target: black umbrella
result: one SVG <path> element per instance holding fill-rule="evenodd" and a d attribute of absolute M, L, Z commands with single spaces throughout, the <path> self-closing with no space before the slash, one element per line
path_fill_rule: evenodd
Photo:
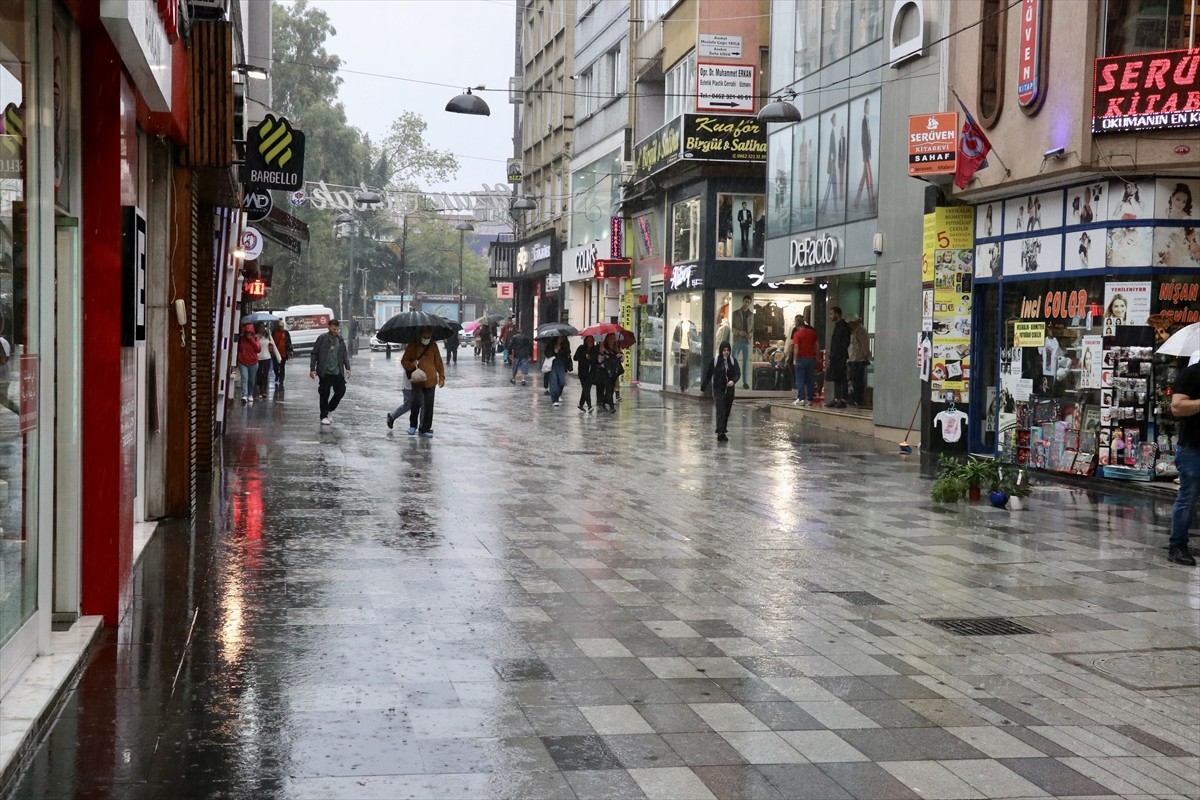
<path fill-rule="evenodd" d="M 549 338 L 555 338 L 559 336 L 575 336 L 579 334 L 578 329 L 567 323 L 553 322 L 551 323 L 546 323 L 538 327 L 536 334 L 536 338 L 540 339 Z"/>
<path fill-rule="evenodd" d="M 445 340 L 462 328 L 459 323 L 431 313 L 418 311 L 411 311 L 397 314 L 387 321 L 375 334 L 378 341 L 400 344 L 406 344 L 418 340 L 420 329 L 425 328 L 432 328 L 432 339 L 436 341 Z"/>

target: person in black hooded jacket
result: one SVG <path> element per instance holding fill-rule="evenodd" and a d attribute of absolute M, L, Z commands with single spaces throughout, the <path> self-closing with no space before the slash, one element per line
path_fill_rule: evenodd
<path fill-rule="evenodd" d="M 583 341 L 576 350 L 573 358 L 578 364 L 578 375 L 582 389 L 578 406 L 579 412 L 584 412 L 586 403 L 586 412 L 590 413 L 594 410 L 591 396 L 593 376 L 595 370 L 598 351 L 596 347 L 594 337 L 590 335 L 584 337 Z"/>
<path fill-rule="evenodd" d="M 742 374 L 737 361 L 732 355 L 730 342 L 721 342 L 719 353 L 705 369 L 701 386 L 702 392 L 711 392 L 716 406 L 716 432 L 718 441 L 729 441 L 726 434 L 728 418 L 735 398 L 735 386 Z"/>

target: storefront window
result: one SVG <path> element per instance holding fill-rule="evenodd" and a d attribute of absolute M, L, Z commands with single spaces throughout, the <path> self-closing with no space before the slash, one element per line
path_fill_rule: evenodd
<path fill-rule="evenodd" d="M 794 127 L 788 127 L 782 131 L 771 134 L 768 152 L 769 199 L 767 219 L 767 234 L 771 237 L 787 236 L 791 231 L 791 215 L 793 187 L 793 137 Z"/>
<path fill-rule="evenodd" d="M 771 7 L 770 83 L 768 88 L 771 94 L 775 94 L 791 85 L 797 64 L 793 59 L 792 42 L 797 18 L 794 0 L 772 0 Z"/>
<path fill-rule="evenodd" d="M 572 193 L 571 244 L 581 245 L 602 240 L 608 235 L 612 216 L 620 200 L 620 151 L 616 151 L 571 174 Z"/>
<path fill-rule="evenodd" d="M 744 382 L 752 389 L 762 391 L 791 391 L 794 380 L 788 365 L 788 347 L 796 316 L 801 316 L 811 324 L 812 295 L 806 293 L 719 291 L 716 295 L 714 351 L 724 342 L 729 342 L 743 372 Z"/>
<path fill-rule="evenodd" d="M 819 119 L 814 117 L 794 126 L 795 187 L 792 196 L 792 214 L 790 232 L 799 232 L 813 229 L 816 224 L 816 216 L 818 176 L 823 174 L 819 159 Z"/>
<path fill-rule="evenodd" d="M 824 24 L 822 54 L 822 63 L 827 65 L 843 58 L 849 54 L 850 46 L 850 4 L 841 0 L 826 0 L 823 4 L 823 18 Z"/>
<path fill-rule="evenodd" d="M 765 234 L 765 212 L 766 198 L 760 194 L 718 194 L 716 230 L 718 234 L 716 253 L 718 258 L 763 259 Z"/>
<path fill-rule="evenodd" d="M 703 319 L 701 294 L 684 292 L 667 295 L 667 316 L 665 330 L 669 330 L 669 337 L 666 341 L 669 357 L 666 372 L 665 386 L 686 391 L 699 391 L 702 374 L 702 339 Z"/>
<path fill-rule="evenodd" d="M 1108 0 L 1105 4 L 1104 30 L 1105 48 L 1103 55 L 1108 56 L 1193 48 L 1200 44 L 1196 37 L 1197 27 L 1200 22 L 1200 4 L 1192 0 Z"/>
<path fill-rule="evenodd" d="M 659 289 L 650 291 L 647 304 L 637 306 L 637 328 L 638 344 L 637 378 L 640 383 L 660 386 L 663 382 L 664 320 L 665 305 L 663 291 Z"/>
<path fill-rule="evenodd" d="M 700 257 L 700 212 L 701 200 L 697 197 L 675 204 L 672 215 L 673 233 L 672 262 L 676 264 L 697 261 Z"/>
<path fill-rule="evenodd" d="M 26 473 L 29 421 L 21 415 L 22 375 L 32 368 L 25 292 L 30 280 L 27 233 L 31 224 L 28 215 L 35 207 L 28 194 L 34 177 L 29 168 L 27 140 L 35 116 L 30 113 L 24 85 L 30 68 L 27 45 L 31 34 L 23 2 L 0 3 L 0 95 L 0 645 L 4 645 L 36 609 L 37 531 L 29 529 L 25 515 L 27 494 Z"/>
<path fill-rule="evenodd" d="M 882 38 L 883 22 L 883 0 L 854 0 L 854 20 L 853 47 L 857 50 Z"/>

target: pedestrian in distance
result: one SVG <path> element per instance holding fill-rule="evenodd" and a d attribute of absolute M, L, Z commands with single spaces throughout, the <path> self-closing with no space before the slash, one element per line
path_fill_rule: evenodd
<path fill-rule="evenodd" d="M 395 410 L 386 414 L 386 425 L 389 430 L 393 430 L 395 420 L 410 412 L 413 406 L 413 391 L 411 377 L 402 369 L 401 376 L 402 403 Z"/>
<path fill-rule="evenodd" d="M 730 342 L 722 342 L 718 354 L 706 368 L 703 375 L 701 387 L 702 392 L 711 393 L 716 406 L 716 428 L 717 440 L 721 442 L 728 441 L 727 432 L 728 419 L 735 397 L 736 384 L 742 375 L 737 359 L 733 357 Z"/>
<path fill-rule="evenodd" d="M 801 315 L 797 315 L 796 320 L 797 326 L 792 335 L 792 354 L 794 362 L 797 397 L 792 404 L 811 407 L 815 394 L 815 374 L 819 345 L 819 338 L 814 328 L 808 325 Z"/>
<path fill-rule="evenodd" d="M 829 312 L 829 319 L 834 323 L 830 341 L 825 377 L 826 381 L 834 383 L 834 395 L 832 400 L 826 399 L 825 406 L 833 408 L 847 408 L 847 365 L 851 336 L 850 326 L 842 317 L 842 308 L 833 305 Z"/>
<path fill-rule="evenodd" d="M 277 392 L 283 389 L 286 375 L 286 362 L 295 355 L 290 333 L 284 321 L 280 320 L 271 335 L 278 351 L 282 356 L 275 364 L 275 379 Z"/>
<path fill-rule="evenodd" d="M 566 378 L 567 373 L 573 371 L 572 360 L 568 338 L 564 336 L 558 336 L 548 343 L 544 357 L 550 362 L 549 376 L 551 405 L 555 407 L 561 406 L 561 397 L 565 388 Z"/>
<path fill-rule="evenodd" d="M 318 385 L 320 424 L 329 426 L 332 422 L 332 414 L 337 408 L 346 391 L 346 382 L 351 376 L 351 371 L 347 344 L 340 334 L 340 321 L 332 317 L 327 324 L 327 332 L 317 337 L 310 359 L 310 379 L 319 379 Z"/>
<path fill-rule="evenodd" d="M 241 400 L 243 404 L 253 404 L 259 364 L 259 347 L 254 325 L 247 322 L 243 327 L 242 332 L 239 338 L 237 362 L 241 387 Z"/>
<path fill-rule="evenodd" d="M 591 414 L 593 410 L 592 395 L 592 386 L 593 374 L 596 369 L 596 358 L 598 353 L 593 336 L 587 335 L 575 351 L 574 360 L 579 364 L 577 373 L 581 384 L 581 393 L 578 408 L 581 413 L 586 411 Z"/>
<path fill-rule="evenodd" d="M 856 314 L 851 314 L 847 319 L 851 332 L 851 339 L 848 351 L 848 376 L 850 384 L 850 405 L 861 408 L 865 402 L 865 393 L 867 381 L 867 368 L 871 358 L 870 339 L 868 332 L 861 322 L 861 318 Z"/>
<path fill-rule="evenodd" d="M 600 345 L 597 357 L 597 363 L 599 368 L 594 374 L 600 379 L 596 381 L 598 406 L 602 409 L 606 409 L 612 413 L 616 413 L 616 408 L 614 400 L 620 376 L 624 371 L 621 352 L 614 333 L 608 333 Z"/>
<path fill-rule="evenodd" d="M 1196 561 L 1189 545 L 1190 529 L 1200 491 L 1200 363 L 1185 367 L 1178 375 L 1171 397 L 1170 412 L 1179 421 L 1175 460 L 1179 475 L 1179 487 L 1172 514 L 1168 547 L 1168 560 L 1173 563 L 1195 567 Z"/>
<path fill-rule="evenodd" d="M 447 365 L 451 363 L 457 364 L 457 353 L 460 346 L 459 334 L 455 330 L 448 338 L 444 340 L 445 351 L 446 351 L 444 360 Z"/>
<path fill-rule="evenodd" d="M 410 412 L 408 434 L 429 438 L 433 436 L 432 425 L 434 409 L 435 390 L 445 386 L 445 371 L 440 352 L 432 340 L 433 328 L 426 327 L 419 330 L 419 340 L 408 344 L 401 359 L 401 365 L 412 382 L 413 402 Z"/>
<path fill-rule="evenodd" d="M 259 348 L 258 357 L 258 365 L 256 379 L 256 385 L 259 398 L 265 400 L 268 395 L 268 386 L 273 367 L 282 357 L 267 329 L 266 324 L 261 322 L 256 325 L 255 332 Z"/>
<path fill-rule="evenodd" d="M 494 364 L 494 358 L 495 354 L 494 345 L 494 334 L 489 321 L 479 325 L 475 332 L 476 340 L 479 342 L 481 355 L 482 363 L 487 364 Z"/>
<path fill-rule="evenodd" d="M 501 328 L 499 336 L 501 349 L 504 354 L 504 365 L 511 365 L 512 360 L 511 345 L 511 340 L 513 336 L 517 331 L 514 319 L 514 315 L 510 314 Z"/>
<path fill-rule="evenodd" d="M 532 341 L 528 335 L 517 331 L 510 338 L 509 346 L 512 362 L 512 368 L 510 383 L 515 385 L 518 372 L 522 373 L 520 381 L 522 386 L 527 385 L 528 367 L 529 361 L 532 356 Z"/>

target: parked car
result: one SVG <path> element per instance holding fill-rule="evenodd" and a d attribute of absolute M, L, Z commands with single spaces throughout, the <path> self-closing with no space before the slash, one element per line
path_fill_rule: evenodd
<path fill-rule="evenodd" d="M 459 343 L 460 347 L 474 347 L 474 339 L 473 332 L 463 331 L 459 331 Z"/>
<path fill-rule="evenodd" d="M 371 351 L 386 351 L 388 347 L 388 343 L 380 341 L 375 335 L 372 335 L 369 340 L 369 346 Z M 396 344 L 392 344 L 390 348 L 394 351 L 403 351 L 405 345 Z"/>

